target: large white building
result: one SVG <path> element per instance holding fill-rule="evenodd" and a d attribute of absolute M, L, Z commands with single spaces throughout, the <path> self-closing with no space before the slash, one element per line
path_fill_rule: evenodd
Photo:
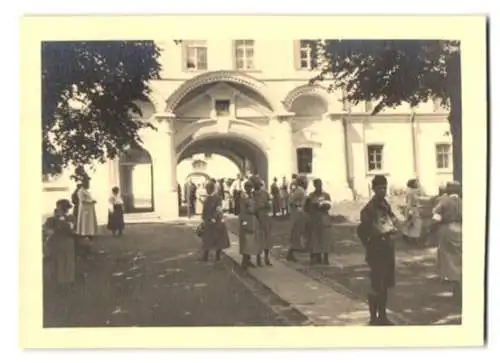
<path fill-rule="evenodd" d="M 193 156 L 206 153 L 221 155 L 231 160 L 238 170 L 249 169 L 260 174 L 269 184 L 272 179 L 299 173 L 322 178 L 325 188 L 335 200 L 352 199 L 354 194 L 369 196 L 369 183 L 374 174 L 385 174 L 393 188 L 402 189 L 409 178 L 418 177 L 425 191 L 433 194 L 441 183 L 452 179 L 451 141 L 446 110 L 441 109 L 438 102 L 431 102 L 412 109 L 407 105 L 385 110 L 375 116 L 370 115 L 374 102 L 361 103 L 355 106 L 341 101 L 341 93 L 328 93 L 323 85 L 309 85 L 309 80 L 315 73 L 309 69 L 313 63 L 307 40 L 229 40 L 212 39 L 185 41 L 178 45 L 172 40 L 157 41 L 162 50 L 161 61 L 164 68 L 160 79 L 151 83 L 150 102 L 140 104 L 144 118 L 155 120 L 158 131 L 148 130 L 143 131 L 144 147 L 98 167 L 92 177 L 91 190 L 97 200 L 98 218 L 103 223 L 107 215 L 106 199 L 112 186 L 120 186 L 126 200 L 127 214 L 155 220 L 171 220 L 178 217 L 177 198 L 177 183 L 185 183 L 178 176 L 178 165 L 187 160 L 194 169 L 202 164 L 190 161 Z M 69 196 L 75 186 L 65 175 L 44 183 L 45 210 L 50 213 L 55 199 Z M 183 165 L 182 179 L 189 173 Z"/>

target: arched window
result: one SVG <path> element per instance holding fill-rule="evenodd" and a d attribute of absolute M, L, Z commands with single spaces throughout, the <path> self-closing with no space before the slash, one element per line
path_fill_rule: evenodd
<path fill-rule="evenodd" d="M 313 152 L 312 148 L 308 147 L 302 147 L 304 148 L 299 148 L 296 150 L 297 156 L 297 167 L 298 173 L 312 174 L 313 156 Z"/>

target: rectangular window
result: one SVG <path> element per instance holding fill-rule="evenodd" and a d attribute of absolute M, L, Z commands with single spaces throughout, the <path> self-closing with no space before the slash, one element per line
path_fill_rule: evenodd
<path fill-rule="evenodd" d="M 382 145 L 368 145 L 367 147 L 368 161 L 368 171 L 379 171 L 383 170 L 383 150 L 384 146 Z"/>
<path fill-rule="evenodd" d="M 300 40 L 299 57 L 299 69 L 304 70 L 311 70 L 316 68 L 316 63 L 313 51 L 315 43 L 315 40 Z"/>
<path fill-rule="evenodd" d="M 206 41 L 200 40 L 193 40 L 189 41 L 185 41 L 185 56 L 186 63 L 185 65 L 187 70 L 207 70 L 208 66 L 207 57 L 207 48 Z"/>
<path fill-rule="evenodd" d="M 451 151 L 451 145 L 446 143 L 436 144 L 436 165 L 437 169 L 449 169 L 450 167 Z"/>
<path fill-rule="evenodd" d="M 216 115 L 219 117 L 229 116 L 230 114 L 230 101 L 228 100 L 216 100 L 215 103 L 215 107 Z"/>
<path fill-rule="evenodd" d="M 313 152 L 312 148 L 300 148 L 298 149 L 297 150 L 297 169 L 299 173 L 303 173 L 308 174 L 312 173 Z"/>
<path fill-rule="evenodd" d="M 238 70 L 251 70 L 255 69 L 254 58 L 254 40 L 235 40 L 234 45 L 235 65 Z"/>

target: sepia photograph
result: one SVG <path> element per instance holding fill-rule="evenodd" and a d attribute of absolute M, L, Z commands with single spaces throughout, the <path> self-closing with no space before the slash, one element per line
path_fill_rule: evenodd
<path fill-rule="evenodd" d="M 41 119 L 30 119 L 28 127 L 41 135 L 41 147 L 30 145 L 41 160 L 39 180 L 24 180 L 25 188 L 40 189 L 41 205 L 38 235 L 33 225 L 31 248 L 39 248 L 39 265 L 41 323 L 45 331 L 63 328 L 288 327 L 409 327 L 462 326 L 464 311 L 464 270 L 462 202 L 464 173 L 465 122 L 476 122 L 484 127 L 481 137 L 486 138 L 486 120 L 464 118 L 463 42 L 458 38 L 361 37 L 273 35 L 257 30 L 254 36 L 228 32 L 223 38 L 210 31 L 191 38 L 158 30 L 155 37 L 143 37 L 141 32 L 130 38 L 40 39 L 38 76 Z M 479 276 L 484 276 L 485 233 L 473 236 L 472 246 L 479 249 Z M 486 198 L 486 184 L 468 185 L 472 198 Z M 473 281 L 483 296 L 475 296 L 478 302 L 484 299 L 484 279 Z M 476 163 L 483 166 L 481 150 Z"/>

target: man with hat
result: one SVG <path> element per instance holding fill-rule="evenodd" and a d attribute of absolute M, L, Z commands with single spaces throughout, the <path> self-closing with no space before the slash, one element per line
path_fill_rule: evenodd
<path fill-rule="evenodd" d="M 394 325 L 387 317 L 386 309 L 388 293 L 389 289 L 394 287 L 395 283 L 395 254 L 394 241 L 397 230 L 396 225 L 397 221 L 395 215 L 386 199 L 388 183 L 386 177 L 382 175 L 376 175 L 372 181 L 372 189 L 374 193 L 372 198 L 361 211 L 361 222 L 357 230 L 358 236 L 362 242 L 365 248 L 365 259 L 370 269 L 370 276 L 371 290 L 368 295 L 368 299 L 370 315 L 370 320 L 369 325 Z"/>

